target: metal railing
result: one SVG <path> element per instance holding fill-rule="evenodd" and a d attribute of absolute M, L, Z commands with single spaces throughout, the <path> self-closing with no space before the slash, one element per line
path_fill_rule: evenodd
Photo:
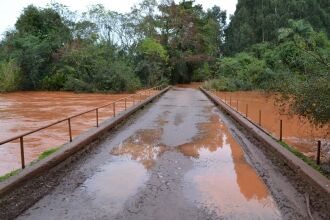
<path fill-rule="evenodd" d="M 225 95 L 224 99 L 219 95 L 218 95 L 216 90 L 206 90 L 208 91 L 214 95 L 225 104 L 233 110 L 235 111 L 242 116 L 255 125 L 261 130 L 276 140 L 282 142 L 283 140 L 283 121 L 281 118 L 279 121 L 279 137 L 275 137 L 272 133 L 267 130 L 267 128 L 263 127 L 262 122 L 262 111 L 263 110 L 259 109 L 258 114 L 258 122 L 254 121 L 253 119 L 249 117 L 249 107 L 247 103 L 245 106 L 245 113 L 244 113 L 239 110 L 239 102 L 238 98 L 236 101 L 236 105 L 235 107 L 231 95 L 228 100 Z M 317 165 L 320 165 L 321 149 L 321 144 L 322 144 L 320 140 L 318 140 L 317 143 L 316 162 Z"/>
<path fill-rule="evenodd" d="M 147 98 L 151 96 L 153 91 L 158 91 L 162 90 L 165 86 L 164 85 L 160 85 L 152 88 L 141 91 L 123 98 L 117 100 L 105 105 L 91 109 L 92 110 L 85 111 L 69 117 L 56 121 L 34 130 L 18 135 L 2 141 L 0 141 L 0 145 L 3 145 L 10 142 L 17 140 L 19 140 L 20 145 L 21 159 L 21 166 L 23 170 L 25 168 L 25 164 L 24 141 L 24 137 L 33 134 L 37 132 L 59 124 L 67 121 L 69 138 L 69 141 L 72 142 L 73 138 L 72 134 L 71 121 L 74 118 L 93 112 L 95 112 L 95 115 L 96 127 L 99 127 L 99 110 L 107 107 L 112 106 L 112 117 L 116 117 L 116 103 L 123 102 L 124 104 L 124 110 L 126 110 L 129 106 L 127 105 L 129 101 L 131 101 L 133 106 L 137 103 L 141 102 L 145 99 L 141 99 L 144 97 Z"/>

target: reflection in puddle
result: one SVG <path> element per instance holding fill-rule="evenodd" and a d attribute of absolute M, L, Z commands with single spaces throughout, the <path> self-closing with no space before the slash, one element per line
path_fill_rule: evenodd
<path fill-rule="evenodd" d="M 201 123 L 197 126 L 199 130 L 199 136 L 192 141 L 192 142 L 179 146 L 180 151 L 186 156 L 190 156 L 196 158 L 200 157 L 199 156 L 199 152 L 200 148 L 208 149 L 210 152 L 214 152 L 218 148 L 222 146 L 222 136 L 220 132 L 217 132 L 221 130 L 224 125 L 221 123 L 219 123 L 219 116 L 214 114 L 210 117 L 210 121 L 205 123 Z"/>
<path fill-rule="evenodd" d="M 165 151 L 165 147 L 159 143 L 160 137 L 162 133 L 162 129 L 147 129 L 145 130 L 139 130 L 136 134 L 132 136 L 127 139 L 117 147 L 112 150 L 111 154 L 117 156 L 121 155 L 125 155 L 129 156 L 134 160 L 140 162 L 147 169 L 151 169 L 154 165 L 155 161 L 159 155 Z"/>
<path fill-rule="evenodd" d="M 184 115 L 182 114 L 177 114 L 175 115 L 174 124 L 176 126 L 178 126 L 183 123 L 183 119 Z"/>
<path fill-rule="evenodd" d="M 114 214 L 121 210 L 126 200 L 137 192 L 139 187 L 140 187 L 147 181 L 149 176 L 146 169 L 141 164 L 126 157 L 122 157 L 117 160 L 110 163 L 102 167 L 98 173 L 90 178 L 82 185 L 82 189 L 87 191 L 91 197 L 95 205 L 100 209 L 104 209 L 108 210 L 111 209 L 113 215 Z"/>
<path fill-rule="evenodd" d="M 216 212 L 219 216 L 227 218 L 238 218 L 244 216 L 245 219 L 254 219 L 258 218 L 265 219 L 280 219 L 280 213 L 277 208 L 265 185 L 250 165 L 245 160 L 243 151 L 223 124 L 219 119 L 219 116 L 213 113 L 209 122 L 199 124 L 200 136 L 191 143 L 178 147 L 184 155 L 192 157 L 194 164 L 194 168 L 185 175 L 185 194 L 189 200 L 194 201 L 198 207 L 207 209 L 212 212 Z"/>

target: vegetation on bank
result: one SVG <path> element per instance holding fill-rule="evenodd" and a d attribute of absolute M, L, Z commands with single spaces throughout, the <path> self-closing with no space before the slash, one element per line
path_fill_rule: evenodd
<path fill-rule="evenodd" d="M 235 14 L 231 19 L 231 23 L 225 30 L 226 40 L 223 49 L 225 56 L 219 57 L 211 68 L 211 78 L 203 85 L 207 88 L 225 91 L 250 90 L 264 90 L 281 94 L 283 98 L 278 100 L 280 104 L 289 103 L 291 112 L 307 118 L 316 125 L 330 127 L 330 42 L 329 38 L 330 30 L 329 22 L 330 18 L 330 1 L 307 0 L 301 1 L 284 1 L 264 0 L 262 4 L 251 4 L 247 1 L 239 0 Z"/>
<path fill-rule="evenodd" d="M 15 170 L 6 174 L 2 176 L 0 176 L 0 182 L 4 181 L 8 179 L 13 176 L 15 176 L 22 171 L 20 170 L 22 169 L 18 169 L 16 170 Z"/>
<path fill-rule="evenodd" d="M 220 55 L 220 47 L 223 42 L 223 29 L 226 23 L 226 13 L 216 6 L 208 10 L 204 10 L 201 5 L 197 5 L 192 1 L 184 1 L 177 3 L 170 1 L 142 0 L 139 4 L 135 5 L 129 13 L 125 14 L 107 10 L 101 5 L 91 6 L 86 12 L 80 13 L 73 12 L 63 5 L 54 3 L 45 8 L 39 8 L 32 5 L 26 7 L 16 22 L 14 29 L 6 32 L 0 43 L 0 91 L 31 90 L 56 90 L 98 92 L 118 92 L 127 91 L 131 92 L 141 87 L 147 87 L 162 83 L 179 83 L 188 82 L 196 78 L 203 80 L 204 78 L 197 70 L 204 67 L 206 62 L 214 59 Z M 199 76 L 194 78 L 193 73 Z"/>
<path fill-rule="evenodd" d="M 59 147 L 55 147 L 57 148 L 51 148 L 45 151 L 39 155 L 38 160 L 38 161 L 42 160 L 46 158 L 52 154 L 56 152 L 61 148 Z"/>
<path fill-rule="evenodd" d="M 125 14 L 107 10 L 101 5 L 91 6 L 86 12 L 80 13 L 70 11 L 66 6 L 54 3 L 45 8 L 39 8 L 31 5 L 24 9 L 17 21 L 14 29 L 6 32 L 0 43 L 0 92 L 20 90 L 54 90 L 98 92 L 132 92 L 142 87 L 147 87 L 162 83 L 188 83 L 192 81 L 206 81 L 205 87 L 220 90 L 230 91 L 259 89 L 278 92 L 283 95 L 283 100 L 290 101 L 292 112 L 306 117 L 315 124 L 330 126 L 330 43 L 329 38 L 330 2 L 326 0 L 273 0 L 253 1 L 239 0 L 235 14 L 230 18 L 231 22 L 227 25 L 227 12 L 216 6 L 207 10 L 193 1 L 183 0 L 178 3 L 172 1 L 142 0 Z"/>
<path fill-rule="evenodd" d="M 302 153 L 297 150 L 293 147 L 282 141 L 279 141 L 279 142 L 282 146 L 288 150 L 296 156 L 302 160 L 307 164 L 314 169 L 319 172 L 327 178 L 330 179 L 330 173 L 322 169 L 320 165 L 319 165 L 313 160 L 309 158 Z"/>

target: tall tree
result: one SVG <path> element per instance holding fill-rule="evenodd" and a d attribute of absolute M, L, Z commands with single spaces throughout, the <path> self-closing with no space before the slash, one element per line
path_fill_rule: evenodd
<path fill-rule="evenodd" d="M 65 43 L 70 41 L 71 37 L 70 29 L 64 24 L 60 15 L 54 10 L 50 8 L 41 9 L 31 5 L 25 8 L 23 14 L 18 19 L 15 25 L 16 29 L 13 33 L 10 34 L 10 40 L 6 41 L 5 49 L 9 55 L 17 61 L 23 73 L 23 87 L 26 89 L 38 89 L 39 81 L 47 74 L 51 72 L 54 52 L 63 46 Z"/>
<path fill-rule="evenodd" d="M 288 20 L 293 19 L 303 19 L 307 21 L 318 31 L 323 31 L 330 35 L 330 2 L 322 0 L 292 0 L 288 1 L 284 0 L 261 0 L 238 0 L 237 8 L 226 31 L 226 54 L 233 54 L 242 50 L 256 43 L 260 43 L 266 41 L 277 41 L 277 29 L 288 26 Z"/>

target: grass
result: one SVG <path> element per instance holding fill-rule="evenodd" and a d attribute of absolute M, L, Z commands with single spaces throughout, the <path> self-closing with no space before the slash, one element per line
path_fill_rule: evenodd
<path fill-rule="evenodd" d="M 15 170 L 2 176 L 0 176 L 0 182 L 1 182 L 8 179 L 9 178 L 18 174 L 19 172 L 20 174 L 21 169 L 16 169 L 18 170 Z"/>
<path fill-rule="evenodd" d="M 55 147 L 57 148 L 52 148 L 45 151 L 39 155 L 38 160 L 38 161 L 42 160 L 46 158 L 60 149 L 60 147 Z"/>
<path fill-rule="evenodd" d="M 282 146 L 288 150 L 296 156 L 301 159 L 307 164 L 317 171 L 319 172 L 327 178 L 330 179 L 330 176 L 324 171 L 322 169 L 319 165 L 317 165 L 315 161 L 309 158 L 302 153 L 297 150 L 291 146 L 286 143 L 282 141 L 279 141 L 279 142 Z"/>
<path fill-rule="evenodd" d="M 30 163 L 29 166 L 30 166 L 46 158 L 60 149 L 60 147 L 55 147 L 57 148 L 52 148 L 45 151 L 40 154 L 38 158 Z M 0 176 L 0 182 L 4 181 L 10 178 L 11 177 L 16 175 L 22 171 L 22 169 L 18 169 L 16 170 L 15 170 L 2 176 Z"/>

